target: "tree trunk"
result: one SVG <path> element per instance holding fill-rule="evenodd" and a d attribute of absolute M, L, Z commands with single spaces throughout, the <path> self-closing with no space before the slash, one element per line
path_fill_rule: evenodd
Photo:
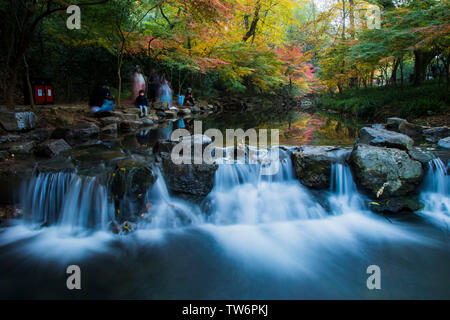
<path fill-rule="evenodd" d="M 427 52 L 420 50 L 414 50 L 414 79 L 413 84 L 416 85 L 420 85 L 424 80 L 425 82 L 426 74 L 426 69 L 428 64 L 434 56 L 434 52 Z"/>
<path fill-rule="evenodd" d="M 396 85 L 397 71 L 400 63 L 400 59 L 396 59 L 395 58 L 390 80 L 390 84 Z"/>
<path fill-rule="evenodd" d="M 30 79 L 29 70 L 29 66 L 26 60 L 25 54 L 23 57 L 24 61 L 25 70 L 26 82 L 30 104 L 32 109 L 34 109 L 34 100 L 32 87 Z"/>

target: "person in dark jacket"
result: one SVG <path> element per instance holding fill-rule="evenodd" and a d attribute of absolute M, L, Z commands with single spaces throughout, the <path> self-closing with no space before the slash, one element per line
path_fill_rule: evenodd
<path fill-rule="evenodd" d="M 193 97 L 192 90 L 191 88 L 188 88 L 185 94 L 185 102 L 188 103 L 193 106 L 194 104 L 195 106 L 195 102 Z"/>
<path fill-rule="evenodd" d="M 91 107 L 91 111 L 95 114 L 98 114 L 104 112 L 109 112 L 114 109 L 114 105 L 113 98 L 110 91 L 108 86 L 105 85 L 105 83 L 99 83 L 97 87 L 94 90 L 90 98 L 89 106 Z"/>
<path fill-rule="evenodd" d="M 145 98 L 145 94 L 144 90 L 140 90 L 135 103 L 137 105 L 135 106 L 140 108 L 140 116 L 143 117 L 148 115 L 148 101 L 146 97 Z"/>

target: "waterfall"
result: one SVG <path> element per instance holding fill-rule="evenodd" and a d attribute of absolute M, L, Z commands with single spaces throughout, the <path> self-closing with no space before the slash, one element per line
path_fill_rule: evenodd
<path fill-rule="evenodd" d="M 290 157 L 280 149 L 279 170 L 275 175 L 261 175 L 263 163 L 249 164 L 220 164 L 215 176 L 214 186 L 208 198 L 213 209 L 208 221 L 217 225 L 240 224 L 257 224 L 302 219 L 316 219 L 326 216 L 326 212 L 312 197 L 308 190 L 298 182 L 294 174 Z"/>
<path fill-rule="evenodd" d="M 437 159 L 430 160 L 428 164 L 428 169 L 423 184 L 423 191 L 421 194 L 421 200 L 425 203 L 425 207 L 423 213 L 433 218 L 442 219 L 447 222 L 450 221 L 450 177 L 448 173 L 448 170 L 440 158 L 435 158 Z"/>
<path fill-rule="evenodd" d="M 330 190 L 331 194 L 329 199 L 331 210 L 334 214 L 342 214 L 348 212 L 355 212 L 363 210 L 364 206 L 363 200 L 361 196 L 358 192 L 354 183 L 350 169 L 347 165 L 340 163 L 334 163 L 331 167 L 331 181 Z"/>
<path fill-rule="evenodd" d="M 22 202 L 26 220 L 33 223 L 46 226 L 53 225 L 57 225 L 74 232 L 84 231 L 88 229 L 97 230 L 103 230 L 107 229 L 109 220 L 114 216 L 114 205 L 108 198 L 108 193 L 106 187 L 100 184 L 96 177 L 81 177 L 71 173 L 59 172 L 57 173 L 40 173 L 30 179 L 23 188 L 21 204 Z"/>
<path fill-rule="evenodd" d="M 199 224 L 204 221 L 199 207 L 180 199 L 171 196 L 168 189 L 163 176 L 159 169 L 156 169 L 157 180 L 146 196 L 146 202 L 151 204 L 150 212 L 141 216 L 140 227 L 153 229 L 156 228 L 174 228 L 194 224 L 194 225 Z"/>

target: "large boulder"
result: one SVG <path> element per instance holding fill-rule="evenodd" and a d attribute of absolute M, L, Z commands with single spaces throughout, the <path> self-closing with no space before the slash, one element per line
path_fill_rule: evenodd
<path fill-rule="evenodd" d="M 213 189 L 215 173 L 218 167 L 218 164 L 176 164 L 173 162 L 169 153 L 161 153 L 163 175 L 164 175 L 167 186 L 173 191 L 199 196 L 206 196 Z"/>
<path fill-rule="evenodd" d="M 410 123 L 405 121 L 406 122 L 403 122 L 399 125 L 398 130 L 401 133 L 409 136 L 410 137 L 415 138 L 420 137 L 423 129 L 422 126 Z"/>
<path fill-rule="evenodd" d="M 302 184 L 310 188 L 321 189 L 329 188 L 331 180 L 331 164 L 341 161 L 345 158 L 345 154 L 342 149 L 328 146 L 303 146 L 297 151 L 292 152 L 291 155 L 294 168 L 297 177 Z"/>
<path fill-rule="evenodd" d="M 61 139 L 52 139 L 54 140 L 49 140 L 44 142 L 39 145 L 38 146 L 35 151 L 36 155 L 44 157 L 52 157 L 58 155 L 63 152 L 71 150 L 71 147 L 65 140 Z"/>
<path fill-rule="evenodd" d="M 383 129 L 374 129 L 376 128 L 363 127 L 359 132 L 359 136 L 358 143 L 363 144 L 367 144 L 375 146 L 383 147 L 396 148 L 404 150 L 409 150 L 412 148 L 414 141 L 407 135 Z"/>
<path fill-rule="evenodd" d="M 426 140 L 432 142 L 438 142 L 439 140 L 444 138 L 450 136 L 450 128 L 446 127 L 433 127 L 435 128 L 426 129 L 422 131 L 422 133 Z"/>
<path fill-rule="evenodd" d="M 445 149 L 450 149 L 450 136 L 439 140 L 438 142 L 438 146 Z"/>
<path fill-rule="evenodd" d="M 35 114 L 30 111 L 18 112 L 7 110 L 0 110 L 0 123 L 3 128 L 7 131 L 25 131 L 30 130 L 35 128 L 37 124 L 37 118 Z"/>
<path fill-rule="evenodd" d="M 352 151 L 350 158 L 350 164 L 353 171 L 357 185 L 372 197 L 377 198 L 383 198 L 407 195 L 415 190 L 422 180 L 423 176 L 423 169 L 420 162 L 412 159 L 405 151 L 393 148 L 388 148 L 357 144 Z"/>
<path fill-rule="evenodd" d="M 111 116 L 109 117 L 100 118 L 99 120 L 103 126 L 105 126 L 116 123 L 116 124 L 120 122 L 122 120 L 118 117 Z"/>
<path fill-rule="evenodd" d="M 387 119 L 386 127 L 388 130 L 392 130 L 397 131 L 399 128 L 400 124 L 401 124 L 408 121 L 407 120 L 400 118 L 394 117 L 392 117 Z"/>
<path fill-rule="evenodd" d="M 115 170 L 112 174 L 111 187 L 116 203 L 116 208 L 119 209 L 117 217 L 120 222 L 127 220 L 133 220 L 139 213 L 144 212 L 147 191 L 152 187 L 157 178 L 150 164 L 146 162 L 132 159 L 125 159 L 117 162 L 116 165 Z"/>

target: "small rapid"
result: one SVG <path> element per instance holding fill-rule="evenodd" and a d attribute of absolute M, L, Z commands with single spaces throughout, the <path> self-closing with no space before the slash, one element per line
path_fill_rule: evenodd
<path fill-rule="evenodd" d="M 446 224 L 450 223 L 450 177 L 448 170 L 443 162 L 440 158 L 435 158 L 437 159 L 430 160 L 428 164 L 428 170 L 423 182 L 423 190 L 421 194 L 421 199 L 425 205 L 423 212 L 425 215 L 437 221 L 440 221 Z"/>

